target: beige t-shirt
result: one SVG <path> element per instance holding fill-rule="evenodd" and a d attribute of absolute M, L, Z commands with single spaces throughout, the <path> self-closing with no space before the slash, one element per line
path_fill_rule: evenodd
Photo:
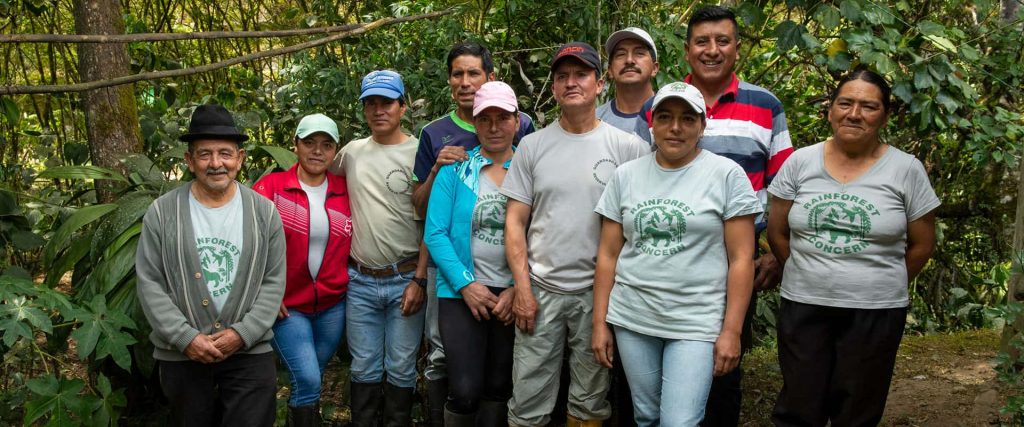
<path fill-rule="evenodd" d="M 392 145 L 378 144 L 369 137 L 352 141 L 340 150 L 331 166 L 332 173 L 347 177 L 352 214 L 353 232 L 351 255 L 359 264 L 369 267 L 382 267 L 418 255 L 419 228 L 415 220 L 412 199 L 413 168 L 419 139 L 410 136 L 403 143 Z"/>

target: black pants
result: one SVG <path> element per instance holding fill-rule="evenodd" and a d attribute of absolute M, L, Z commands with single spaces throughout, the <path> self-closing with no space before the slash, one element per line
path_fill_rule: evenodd
<path fill-rule="evenodd" d="M 827 422 L 836 427 L 877 425 L 882 417 L 894 367 L 898 347 L 904 330 L 907 308 L 879 309 L 862 309 L 840 308 L 806 304 L 782 299 L 778 324 L 778 353 L 784 384 L 773 412 L 772 421 L 776 426 L 825 426 Z"/>
<path fill-rule="evenodd" d="M 742 402 L 742 387 L 741 383 L 743 375 L 742 366 L 743 355 L 752 347 L 752 326 L 757 304 L 757 292 L 753 292 L 751 296 L 741 332 L 741 356 L 736 368 L 727 374 L 713 378 L 706 405 L 704 418 L 700 425 L 704 427 L 734 427 L 739 425 Z"/>
<path fill-rule="evenodd" d="M 219 363 L 205 364 L 192 361 L 175 362 L 159 361 L 160 382 L 163 392 L 170 402 L 173 425 L 190 427 L 223 426 L 272 426 L 275 420 L 276 398 L 276 371 L 272 352 L 260 354 L 236 354 Z"/>
<path fill-rule="evenodd" d="M 475 412 L 481 400 L 505 402 L 512 396 L 512 353 L 515 336 L 514 325 L 504 325 L 494 317 L 489 320 L 477 321 L 462 299 L 439 298 L 439 328 L 446 356 L 449 388 L 448 409 L 453 412 L 466 414 Z M 503 289 L 496 288 L 488 288 L 497 296 Z"/>

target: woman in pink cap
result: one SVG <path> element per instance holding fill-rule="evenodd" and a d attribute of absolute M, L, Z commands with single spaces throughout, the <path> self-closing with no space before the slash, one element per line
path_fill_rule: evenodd
<path fill-rule="evenodd" d="M 513 143 L 520 125 L 516 95 L 506 83 L 489 81 L 476 91 L 473 110 L 474 122 L 480 145 L 469 152 L 467 160 L 442 167 L 435 179 L 428 205 L 424 240 L 438 269 L 439 327 L 447 358 L 450 396 L 445 408 L 445 425 L 450 427 L 465 426 L 508 426 L 506 403 L 511 395 L 512 350 L 515 336 L 512 323 L 513 279 L 505 258 L 504 237 L 506 197 L 499 192 L 514 152 Z"/>

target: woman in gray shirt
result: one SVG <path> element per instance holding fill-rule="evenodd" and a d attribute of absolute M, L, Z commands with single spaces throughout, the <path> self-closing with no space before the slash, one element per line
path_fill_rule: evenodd
<path fill-rule="evenodd" d="M 790 426 L 877 425 L 883 413 L 898 346 L 902 337 L 909 300 L 907 286 L 929 260 L 935 244 L 935 209 L 940 203 L 930 185 L 924 166 L 914 157 L 882 142 L 879 133 L 890 113 L 890 87 L 881 75 L 859 68 L 841 79 L 831 99 L 828 117 L 834 135 L 826 141 L 796 151 L 783 166 L 768 189 L 771 196 L 768 236 L 772 251 L 784 267 L 778 328 L 778 352 L 784 383 L 773 414 L 774 425 Z"/>

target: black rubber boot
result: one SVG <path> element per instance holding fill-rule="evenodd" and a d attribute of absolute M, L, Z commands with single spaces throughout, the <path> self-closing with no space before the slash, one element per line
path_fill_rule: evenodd
<path fill-rule="evenodd" d="M 386 427 L 410 427 L 412 424 L 411 420 L 412 406 L 415 394 L 415 389 L 411 387 L 407 388 L 398 387 L 386 382 L 384 388 L 384 419 Z"/>
<path fill-rule="evenodd" d="M 448 385 L 446 377 L 445 379 L 427 381 L 427 398 L 429 409 L 429 427 L 442 427 L 446 424 L 445 407 L 448 397 Z"/>
<path fill-rule="evenodd" d="M 444 424 L 449 427 L 474 427 L 478 426 L 477 421 L 478 414 L 476 413 L 461 414 L 450 411 L 448 408 L 444 408 L 443 415 Z"/>
<path fill-rule="evenodd" d="M 298 407 L 289 406 L 286 425 L 289 427 L 319 427 L 321 424 L 319 418 L 318 405 L 314 404 L 313 405 L 297 406 Z"/>
<path fill-rule="evenodd" d="M 355 427 L 375 427 L 379 425 L 380 413 L 384 397 L 382 391 L 382 383 L 362 383 L 352 382 L 351 385 L 350 405 L 351 409 L 351 421 L 350 426 Z"/>
<path fill-rule="evenodd" d="M 495 401 L 483 400 L 480 402 L 475 425 L 481 427 L 505 427 L 509 426 L 508 417 L 507 401 Z"/>

